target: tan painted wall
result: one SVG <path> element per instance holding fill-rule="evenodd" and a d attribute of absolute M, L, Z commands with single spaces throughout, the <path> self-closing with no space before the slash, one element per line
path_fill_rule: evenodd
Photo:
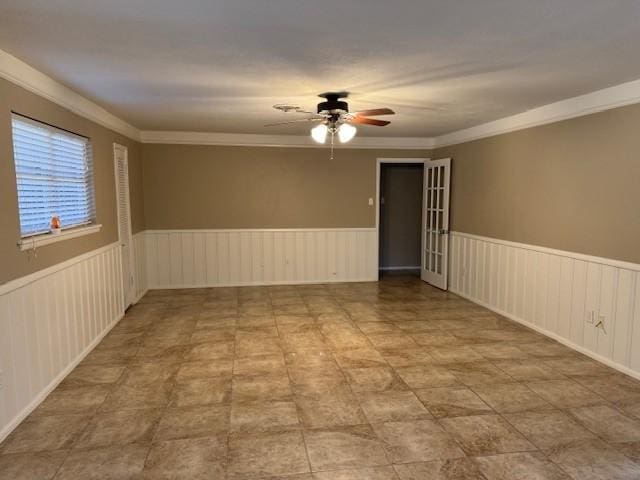
<path fill-rule="evenodd" d="M 452 157 L 451 230 L 604 257 L 640 263 L 640 105 L 634 105 L 547 125 L 439 149 L 433 153 L 433 158 Z"/>
<path fill-rule="evenodd" d="M 73 257 L 111 243 L 117 240 L 116 202 L 113 157 L 113 142 L 121 143 L 129 148 L 132 215 L 132 225 L 134 232 L 144 228 L 144 212 L 142 190 L 142 170 L 139 144 L 73 113 L 45 99 L 27 91 L 5 80 L 0 80 L 0 284 L 56 264 Z M 103 228 L 99 233 L 63 241 L 38 248 L 36 259 L 27 252 L 21 252 L 16 244 L 20 237 L 17 197 L 12 146 L 11 111 L 78 133 L 91 138 L 93 149 L 97 222 L 102 224 Z"/>
<path fill-rule="evenodd" d="M 640 263 L 640 104 L 431 151 L 336 149 L 336 158 L 330 161 L 328 149 L 219 147 L 213 146 L 140 145 L 6 81 L 0 79 L 0 225 L 0 284 L 115 241 L 117 237 L 112 149 L 114 140 L 129 147 L 132 218 L 133 232 L 149 229 L 374 227 L 376 210 L 367 201 L 375 196 L 375 160 L 379 157 L 452 157 L 452 230 Z M 97 215 L 104 228 L 100 233 L 39 248 L 37 259 L 18 249 L 19 227 L 12 150 L 10 116 L 12 110 L 90 137 L 94 148 Z"/>
<path fill-rule="evenodd" d="M 387 267 L 420 266 L 421 260 L 420 245 L 421 241 L 423 164 L 383 164 L 381 170 L 381 197 L 385 201 L 380 207 L 380 267 Z"/>
<path fill-rule="evenodd" d="M 375 198 L 376 176 L 376 157 L 425 157 L 426 151 L 337 149 L 334 160 L 329 160 L 329 148 L 222 147 L 218 146 L 150 145 L 144 144 L 143 148 L 145 211 L 147 229 L 277 228 L 375 227 L 375 207 L 368 205 L 368 198 Z"/>

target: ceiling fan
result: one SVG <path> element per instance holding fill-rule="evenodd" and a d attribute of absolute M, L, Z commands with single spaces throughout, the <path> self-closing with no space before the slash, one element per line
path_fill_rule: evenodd
<path fill-rule="evenodd" d="M 269 124 L 264 126 L 272 126 L 306 122 L 321 122 L 311 130 L 311 136 L 316 143 L 324 144 L 329 133 L 333 144 L 333 136 L 337 133 L 340 143 L 347 143 L 355 136 L 357 129 L 353 124 L 379 126 L 387 126 L 391 121 L 368 118 L 373 116 L 394 115 L 394 111 L 388 108 L 371 109 L 350 113 L 348 103 L 342 99 L 348 98 L 349 92 L 328 92 L 320 94 L 319 97 L 326 99 L 318 104 L 316 113 L 307 111 L 296 105 L 278 104 L 273 107 L 286 113 L 292 112 L 305 114 L 310 116 L 294 120 Z"/>

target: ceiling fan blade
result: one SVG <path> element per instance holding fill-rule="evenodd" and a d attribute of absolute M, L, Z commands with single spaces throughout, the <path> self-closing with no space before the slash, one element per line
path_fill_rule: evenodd
<path fill-rule="evenodd" d="M 314 111 L 309 111 L 299 108 L 295 110 L 295 113 L 299 113 L 311 115 L 315 115 L 318 113 Z"/>
<path fill-rule="evenodd" d="M 374 119 L 359 116 L 355 116 L 348 120 L 348 122 L 358 124 L 363 124 L 377 126 L 385 126 L 391 123 L 390 121 Z"/>
<path fill-rule="evenodd" d="M 272 106 L 275 109 L 281 111 L 285 113 L 299 113 L 311 115 L 316 115 L 316 111 L 308 111 L 299 106 L 290 104 L 276 104 Z"/>
<path fill-rule="evenodd" d="M 324 120 L 324 117 L 320 117 L 316 118 L 307 118 L 294 120 L 290 121 L 273 123 L 264 125 L 266 127 L 276 126 L 289 124 L 305 122 L 309 122 L 322 121 Z"/>
<path fill-rule="evenodd" d="M 392 115 L 396 113 L 392 110 L 388 108 L 380 108 L 378 109 L 363 110 L 361 111 L 355 112 L 354 115 L 359 116 L 371 116 Z"/>

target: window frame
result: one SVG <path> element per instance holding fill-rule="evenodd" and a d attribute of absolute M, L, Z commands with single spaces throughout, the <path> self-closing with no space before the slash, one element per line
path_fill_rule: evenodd
<path fill-rule="evenodd" d="M 21 251 L 29 250 L 41 246 L 98 232 L 102 229 L 102 225 L 97 222 L 96 202 L 95 197 L 95 177 L 93 167 L 93 154 L 92 143 L 90 138 L 16 112 L 11 111 L 12 150 L 15 178 L 19 236 L 17 244 Z M 90 172 L 85 181 L 85 186 L 90 197 L 90 209 L 92 216 L 86 221 L 66 226 L 63 225 L 58 233 L 46 232 L 36 232 L 23 234 L 22 229 L 19 188 L 19 177 L 17 165 L 14 131 L 14 121 L 22 122 L 60 134 L 81 139 L 86 142 L 88 150 L 86 161 Z"/>

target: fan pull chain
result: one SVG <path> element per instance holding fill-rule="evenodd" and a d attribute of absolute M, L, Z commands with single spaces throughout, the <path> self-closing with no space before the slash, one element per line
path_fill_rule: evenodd
<path fill-rule="evenodd" d="M 332 128 L 331 135 L 331 147 L 330 160 L 333 160 L 334 158 L 334 139 L 335 133 Z"/>

